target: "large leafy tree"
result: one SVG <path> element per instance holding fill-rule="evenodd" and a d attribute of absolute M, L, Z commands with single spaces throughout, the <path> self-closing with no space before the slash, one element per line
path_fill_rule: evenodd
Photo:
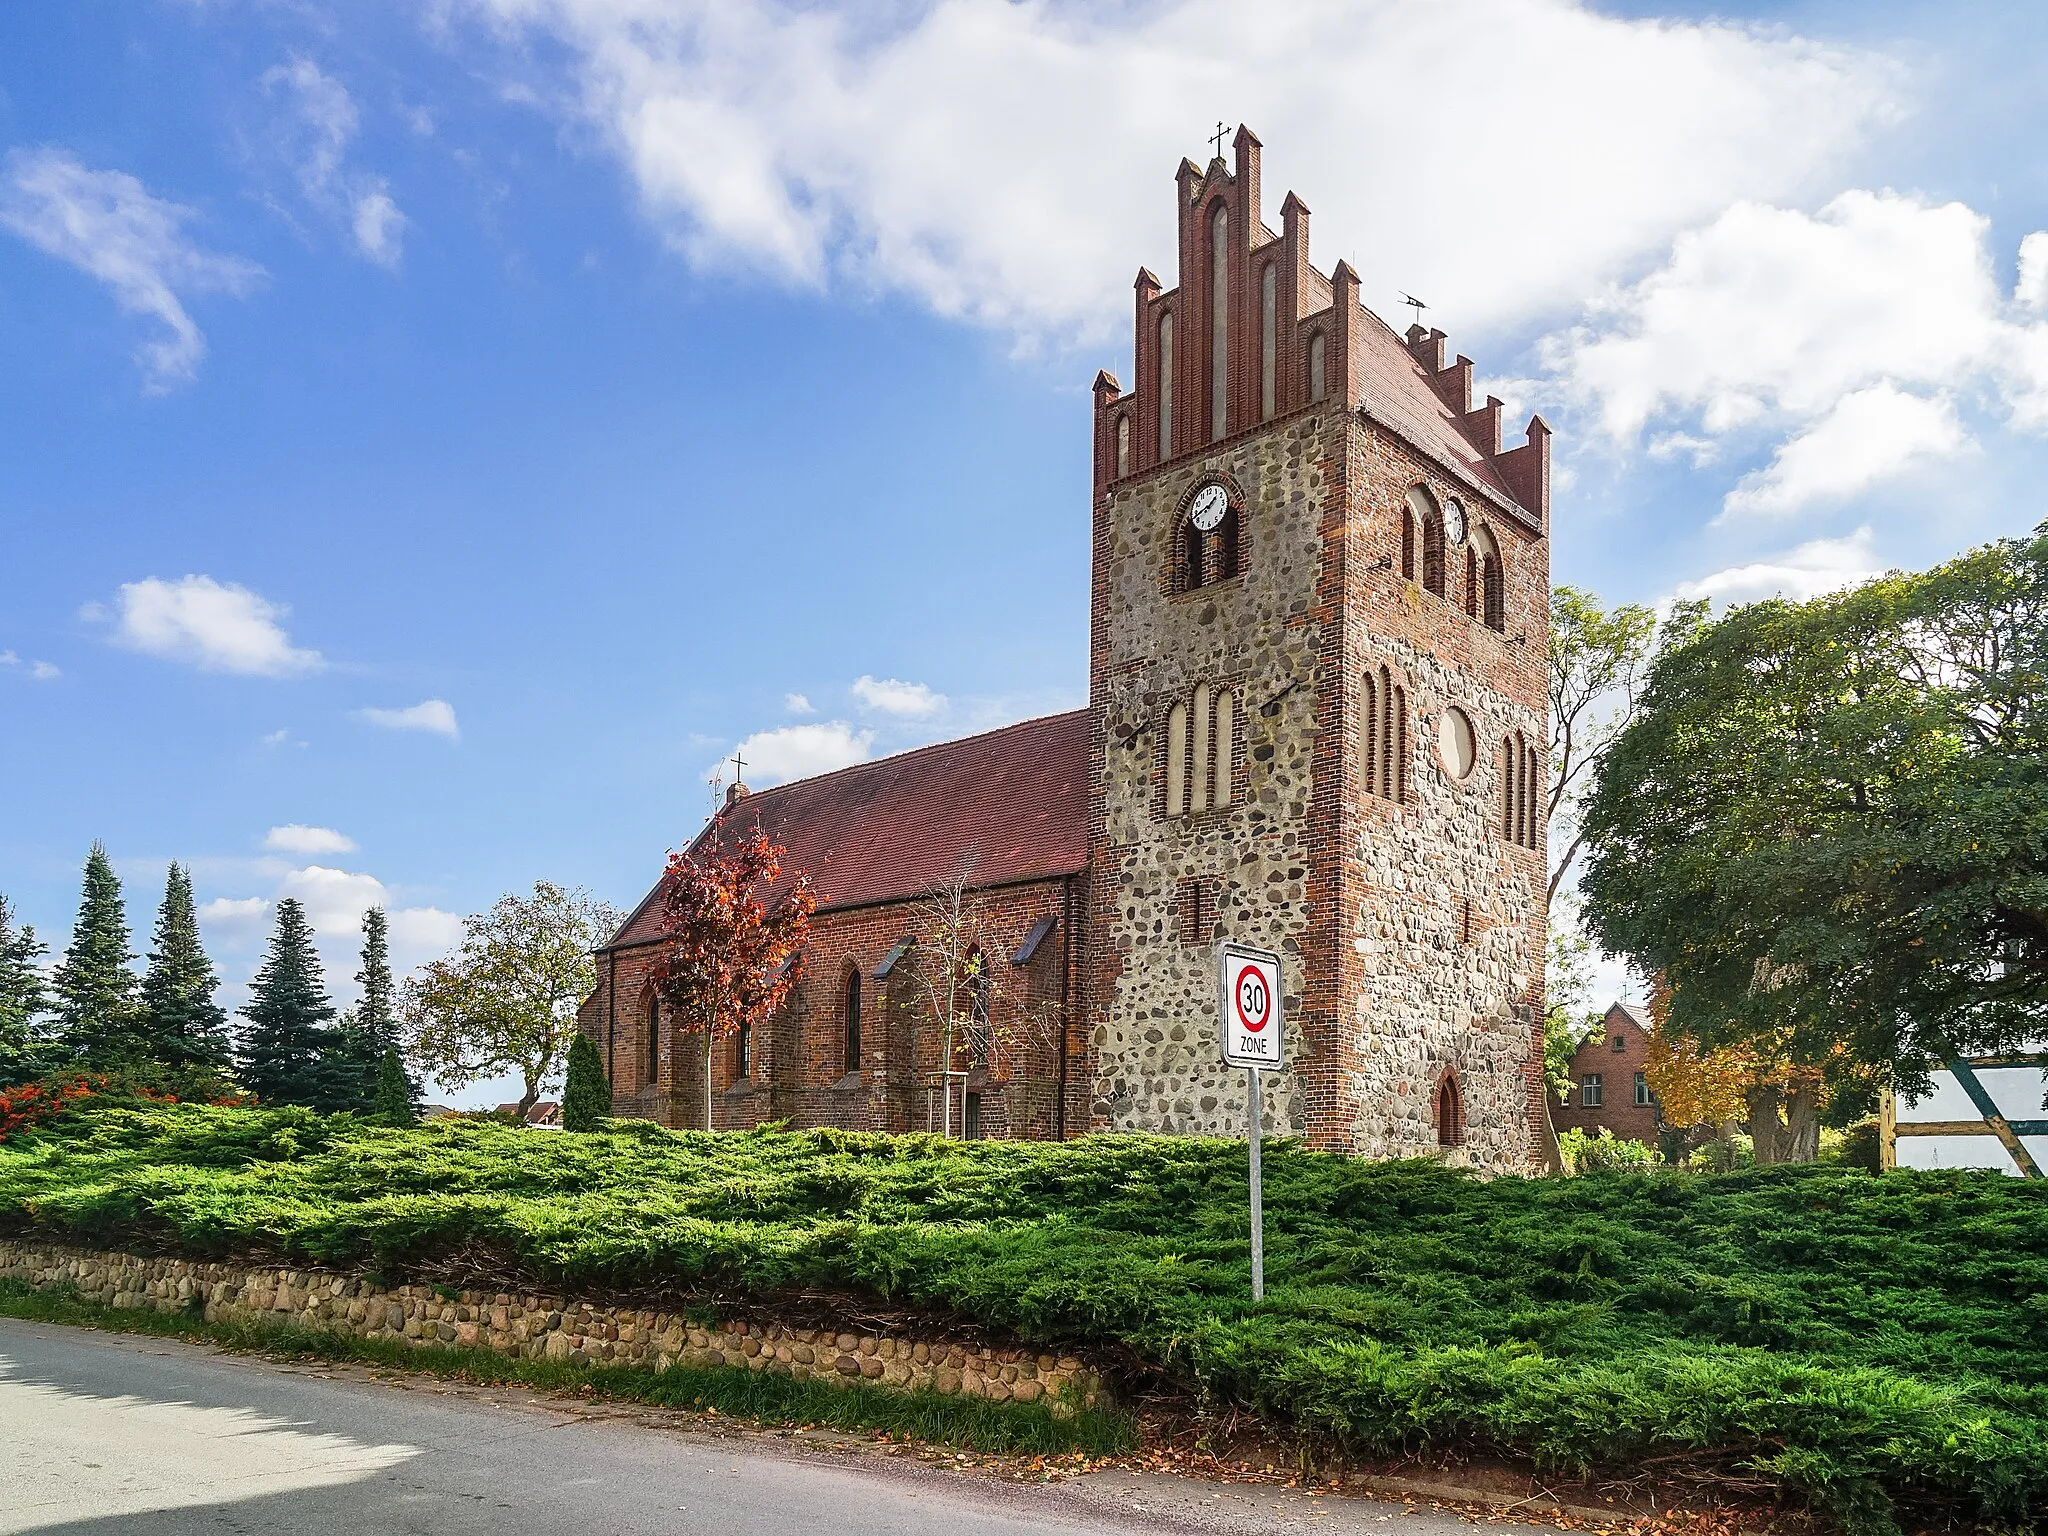
<path fill-rule="evenodd" d="M 660 887 L 663 945 L 654 970 L 678 1031 L 703 1037 L 703 1116 L 706 1130 L 712 1126 L 714 1044 L 766 1021 L 780 1007 L 797 978 L 798 963 L 816 904 L 807 873 L 783 885 L 782 851 L 758 826 L 727 841 L 715 834 L 694 852 L 672 853 Z"/>
<path fill-rule="evenodd" d="M 263 965 L 253 982 L 250 999 L 240 1012 L 248 1022 L 240 1044 L 239 1075 L 243 1085 L 266 1103 L 303 1105 L 321 1109 L 355 1107 L 353 1063 L 345 1059 L 342 1035 L 330 1023 L 336 1013 L 325 989 L 323 970 L 303 907 L 293 898 L 279 902 L 276 924 Z"/>
<path fill-rule="evenodd" d="M 16 913 L 4 895 L 0 895 L 0 1086 L 38 1076 L 48 1052 L 38 1027 L 48 1003 L 48 988 L 39 963 L 47 951 L 31 926 L 17 926 Z"/>
<path fill-rule="evenodd" d="M 1590 855 L 1581 884 L 1590 925 L 1603 945 L 1666 982 L 1670 1029 L 1694 1050 L 1764 1049 L 1775 1069 L 1820 1071 L 1843 1088 L 1876 1075 L 1913 1092 L 1951 1055 L 2010 1051 L 2048 1024 L 2048 538 L 2047 530 L 2031 539 L 2003 541 L 1920 576 L 1891 575 L 1841 595 L 1741 607 L 1661 653 L 1652 667 L 1639 718 L 1619 736 L 1598 771 L 1584 818 Z"/>
<path fill-rule="evenodd" d="M 220 982 L 201 941 L 189 872 L 173 861 L 167 873 L 165 892 L 153 934 L 148 967 L 140 988 L 141 1035 L 150 1059 L 172 1069 L 225 1067 L 229 1054 L 225 1012 L 213 1001 Z"/>
<path fill-rule="evenodd" d="M 517 1070 L 524 1084 L 518 1112 L 523 1116 L 545 1088 L 560 1080 L 575 1027 L 576 1004 L 596 986 L 591 950 L 618 927 L 617 911 L 586 892 L 540 881 L 528 897 L 505 895 L 489 911 L 465 918 L 463 941 L 455 954 L 425 966 L 405 984 L 402 1009 L 410 1058 L 445 1088 L 458 1089 L 479 1078 Z"/>
<path fill-rule="evenodd" d="M 1634 718 L 1657 630 L 1654 613 L 1641 605 L 1623 604 L 1607 611 L 1594 594 L 1569 585 L 1558 585 L 1551 592 L 1548 694 L 1550 721 L 1549 782 L 1545 811 L 1550 825 L 1552 866 L 1546 895 L 1555 899 L 1585 840 L 1578 813 L 1582 796 L 1605 751 Z M 1666 627 L 1666 634 L 1679 633 L 1698 618 L 1698 606 L 1681 604 Z"/>
<path fill-rule="evenodd" d="M 81 905 L 69 945 L 53 976 L 57 1039 L 72 1062 L 97 1068 L 126 1066 L 147 1058 L 147 1044 L 142 1032 L 133 952 L 120 883 L 102 844 L 95 842 L 85 865 Z"/>

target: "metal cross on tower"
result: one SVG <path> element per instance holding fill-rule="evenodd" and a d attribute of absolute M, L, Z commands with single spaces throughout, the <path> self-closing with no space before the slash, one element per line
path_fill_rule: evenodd
<path fill-rule="evenodd" d="M 1215 158 L 1221 158 L 1222 143 L 1227 131 L 1223 122 L 1219 120 L 1216 126 L 1216 132 L 1211 136 L 1215 149 Z"/>
<path fill-rule="evenodd" d="M 737 749 L 730 761 L 735 765 L 735 783 L 743 783 L 744 758 Z"/>

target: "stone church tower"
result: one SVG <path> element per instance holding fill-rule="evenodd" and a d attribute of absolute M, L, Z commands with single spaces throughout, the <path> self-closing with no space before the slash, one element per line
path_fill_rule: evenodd
<path fill-rule="evenodd" d="M 1446 360 L 1443 333 L 1415 327 L 1401 337 L 1360 304 L 1358 276 L 1341 260 L 1327 277 L 1309 263 L 1309 208 L 1290 193 L 1277 235 L 1261 221 L 1259 140 L 1240 128 L 1232 164 L 1182 162 L 1175 183 L 1180 263 L 1171 289 L 1141 269 L 1135 292 L 1135 382 L 1128 392 L 1106 372 L 1095 381 L 1087 1044 L 1097 1126 L 1243 1134 L 1244 1078 L 1216 1057 L 1213 943 L 1225 935 L 1281 951 L 1286 961 L 1288 1063 L 1267 1094 L 1268 1130 L 1375 1157 L 1435 1152 L 1496 1169 L 1528 1167 L 1548 1142 L 1541 1079 L 1549 476 L 1549 428 L 1537 417 L 1519 445 L 1502 447 L 1500 400 L 1472 403 L 1470 359 Z"/>

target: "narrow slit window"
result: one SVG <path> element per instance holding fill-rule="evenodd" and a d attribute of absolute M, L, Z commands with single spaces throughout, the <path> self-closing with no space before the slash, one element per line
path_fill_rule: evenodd
<path fill-rule="evenodd" d="M 859 969 L 855 968 L 849 972 L 845 990 L 844 1015 L 844 1066 L 848 1075 L 861 1071 L 862 1054 L 862 994 L 862 981 Z"/>
<path fill-rule="evenodd" d="M 1119 479 L 1130 474 L 1130 454 L 1131 442 L 1130 419 L 1128 415 L 1122 415 L 1118 417 L 1116 428 L 1116 473 Z"/>
<path fill-rule="evenodd" d="M 1211 784 L 1209 772 L 1211 731 L 1210 689 L 1206 682 L 1196 686 L 1193 702 L 1193 755 L 1195 771 L 1191 797 L 1191 810 L 1198 814 L 1208 809 Z"/>
<path fill-rule="evenodd" d="M 1319 329 L 1310 334 L 1307 351 L 1308 392 L 1311 402 L 1322 403 L 1327 397 L 1326 351 L 1324 333 Z"/>
<path fill-rule="evenodd" d="M 647 1012 L 648 1032 L 646 1066 L 646 1082 L 649 1087 L 658 1086 L 660 1058 L 660 1000 L 658 994 L 650 994 Z"/>

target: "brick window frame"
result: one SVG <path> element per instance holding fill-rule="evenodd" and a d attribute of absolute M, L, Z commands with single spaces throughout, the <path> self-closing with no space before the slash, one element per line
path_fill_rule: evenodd
<path fill-rule="evenodd" d="M 1163 591 L 1171 598 L 1192 598 L 1239 579 L 1249 568 L 1251 552 L 1248 534 L 1247 500 L 1241 485 L 1229 473 L 1212 469 L 1197 476 L 1175 502 L 1161 546 L 1168 552 L 1161 578 Z M 1230 507 L 1220 527 L 1205 535 L 1194 529 L 1189 513 L 1195 497 L 1211 484 L 1223 487 Z"/>

